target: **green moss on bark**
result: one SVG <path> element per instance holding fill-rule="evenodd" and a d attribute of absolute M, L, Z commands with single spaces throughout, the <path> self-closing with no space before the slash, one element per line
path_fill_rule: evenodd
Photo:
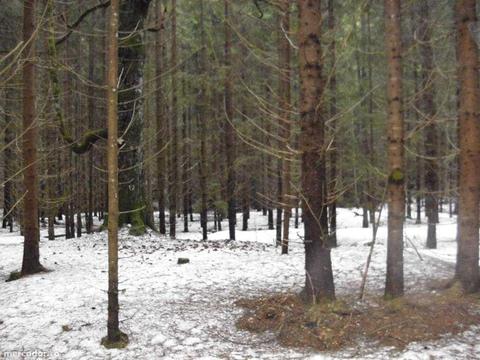
<path fill-rule="evenodd" d="M 142 210 L 134 210 L 130 215 L 130 221 L 131 227 L 129 233 L 131 235 L 136 236 L 140 236 L 144 234 L 146 230 L 146 228 L 144 218 L 144 211 Z"/>
<path fill-rule="evenodd" d="M 389 180 L 389 182 L 395 184 L 403 184 L 405 180 L 405 175 L 403 171 L 401 169 L 397 168 L 390 173 Z"/>

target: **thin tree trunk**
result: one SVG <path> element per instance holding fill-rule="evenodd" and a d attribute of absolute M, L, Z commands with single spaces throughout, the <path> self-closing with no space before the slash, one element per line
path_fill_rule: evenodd
<path fill-rule="evenodd" d="M 93 218 L 94 196 L 94 179 L 93 175 L 94 163 L 94 153 L 93 149 L 88 154 L 87 170 L 88 172 L 88 187 L 86 221 L 86 231 L 88 235 L 93 232 Z M 95 82 L 95 71 L 96 41 L 95 37 L 91 37 L 89 42 L 88 59 L 88 77 L 91 82 Z M 88 127 L 90 129 L 94 129 L 95 123 L 95 102 L 93 97 L 89 96 L 87 99 Z"/>
<path fill-rule="evenodd" d="M 118 47 L 119 0 L 112 0 L 110 7 L 110 17 L 108 23 L 108 51 L 107 55 L 108 59 L 107 86 L 107 125 L 108 129 L 107 152 L 108 186 L 108 306 L 107 337 L 101 341 L 107 347 L 121 347 L 126 346 L 128 339 L 127 335 L 121 332 L 119 328 L 118 274 L 118 243 L 119 209 L 118 156 Z"/>
<path fill-rule="evenodd" d="M 164 137 L 167 135 L 165 125 L 166 119 L 163 102 L 165 101 L 163 93 L 163 76 L 164 68 L 163 59 L 164 55 L 162 50 L 164 49 L 163 41 L 164 37 L 164 14 L 161 0 L 157 0 L 156 4 L 157 16 L 157 24 L 158 28 L 155 46 L 156 74 L 156 110 L 157 140 L 156 144 L 157 156 L 157 177 L 158 197 L 159 219 L 159 232 L 164 235 L 166 234 L 165 203 L 165 173 L 166 169 L 165 158 L 166 153 L 164 149 L 165 144 Z"/>
<path fill-rule="evenodd" d="M 329 210 L 329 244 L 332 248 L 337 246 L 337 216 L 336 212 L 337 202 L 336 196 L 337 188 L 337 138 L 336 134 L 337 98 L 336 62 L 335 18 L 334 5 L 334 0 L 328 0 L 328 22 L 329 36 L 332 38 L 329 44 L 330 66 L 330 79 L 329 83 L 330 97 L 330 105 L 331 133 L 332 140 L 331 141 L 330 164 L 330 182 L 331 186 L 329 190 L 330 203 Z M 298 227 L 298 210 L 296 213 L 296 227 Z"/>
<path fill-rule="evenodd" d="M 415 198 L 416 204 L 416 224 L 421 224 L 421 215 L 422 199 L 421 194 L 422 188 L 423 166 L 423 162 L 421 157 L 416 157 L 415 166 L 415 188 L 416 194 Z M 418 83 L 418 72 L 415 66 L 413 76 L 414 74 L 414 82 L 415 94 L 419 94 Z M 422 153 L 422 143 L 418 140 L 416 146 L 416 151 L 418 154 Z M 418 111 L 415 111 L 415 123 L 419 125 L 419 116 Z M 421 104 L 418 98 L 415 102 L 416 108 L 420 108 Z"/>
<path fill-rule="evenodd" d="M 12 115 L 13 109 L 13 103 L 15 100 L 15 94 L 13 81 L 9 81 L 6 83 L 5 96 L 5 125 L 4 142 L 5 146 L 4 155 L 4 176 L 5 180 L 4 189 L 4 202 L 3 215 L 2 228 L 6 228 L 9 227 L 9 231 L 13 233 L 13 215 L 14 209 L 12 208 L 14 204 L 14 184 L 11 178 L 14 173 L 14 155 L 13 142 L 15 138 L 14 119 Z"/>
<path fill-rule="evenodd" d="M 291 110 L 291 71 L 290 58 L 291 60 L 290 44 L 287 37 L 290 30 L 290 6 L 289 1 L 282 2 L 282 12 L 280 20 L 279 44 L 280 76 L 280 98 L 281 120 L 282 138 L 284 139 L 283 150 L 287 152 L 291 144 L 291 120 L 290 116 Z M 284 206 L 283 237 L 281 242 L 282 248 L 282 254 L 288 254 L 289 246 L 289 235 L 291 212 L 291 172 L 290 159 L 286 157 L 283 161 L 282 176 L 283 174 L 282 185 L 282 205 Z"/>
<path fill-rule="evenodd" d="M 204 81 L 202 80 L 199 99 L 200 103 L 199 105 L 200 127 L 200 161 L 199 165 L 200 179 L 201 203 L 200 214 L 200 218 L 202 230 L 202 239 L 207 241 L 207 200 L 208 202 L 207 193 L 207 166 L 208 166 L 206 150 L 207 124 L 206 108 L 207 102 L 207 89 Z M 206 36 L 204 20 L 205 15 L 204 12 L 204 0 L 200 0 L 200 20 L 201 44 L 202 46 L 200 54 L 200 74 L 207 75 L 207 67 Z"/>
<path fill-rule="evenodd" d="M 431 32 L 429 24 L 429 10 L 428 1 L 423 1 L 419 3 L 420 21 L 418 36 L 422 59 L 421 76 L 422 111 L 425 117 L 425 148 L 426 156 L 425 167 L 426 171 L 425 175 L 426 197 L 426 211 L 428 222 L 428 229 L 426 247 L 432 249 L 437 248 L 436 229 L 436 224 L 438 221 L 438 199 L 437 199 L 439 188 L 438 145 L 438 132 L 436 122 L 436 112 L 434 100 L 434 77 L 435 72 L 433 60 L 433 51 L 431 41 Z"/>
<path fill-rule="evenodd" d="M 189 165 L 188 141 L 189 143 L 188 135 L 188 131 L 189 111 L 188 106 L 184 106 L 182 117 L 182 127 L 181 131 L 182 137 L 182 158 L 181 162 L 182 176 L 182 197 L 183 215 L 183 219 L 184 227 L 183 232 L 189 232 L 188 224 L 189 196 L 189 173 L 188 175 L 189 169 L 188 163 Z M 185 81 L 183 78 L 182 83 L 182 95 L 184 99 L 186 96 L 186 88 Z"/>
<path fill-rule="evenodd" d="M 170 114 L 170 129 L 171 131 L 170 138 L 172 142 L 170 146 L 170 168 L 169 191 L 170 193 L 169 206 L 170 238 L 174 239 L 176 236 L 176 223 L 177 199 L 178 160 L 177 153 L 178 146 L 177 123 L 177 88 L 176 84 L 177 78 L 177 53 L 176 20 L 176 0 L 171 0 L 171 67 L 172 71 L 171 76 L 171 88 L 172 94 Z"/>
<path fill-rule="evenodd" d="M 234 164 L 235 156 L 235 136 L 233 124 L 234 119 L 233 115 L 232 92 L 232 86 L 231 49 L 232 36 L 230 27 L 229 0 L 224 0 L 224 29 L 225 33 L 224 56 L 224 60 L 226 69 L 225 74 L 225 86 L 224 93 L 226 124 L 225 133 L 226 159 L 227 173 L 227 197 L 228 209 L 229 239 L 231 240 L 235 240 L 236 211 L 236 201 L 235 197 L 236 179 Z"/>

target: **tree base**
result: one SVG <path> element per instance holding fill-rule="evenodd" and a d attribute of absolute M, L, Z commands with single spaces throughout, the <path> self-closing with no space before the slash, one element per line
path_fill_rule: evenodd
<path fill-rule="evenodd" d="M 124 333 L 119 330 L 116 334 L 115 333 L 114 339 L 109 339 L 108 336 L 104 337 L 101 341 L 101 345 L 108 349 L 122 349 L 126 347 L 128 345 L 129 341 L 128 335 Z"/>
<path fill-rule="evenodd" d="M 26 276 L 44 272 L 48 272 L 50 271 L 41 265 L 40 265 L 28 271 L 29 272 L 15 271 L 11 272 L 9 276 L 6 281 L 7 282 L 18 280 Z"/>
<path fill-rule="evenodd" d="M 318 295 L 316 296 L 309 291 L 309 290 L 304 287 L 297 295 L 302 301 L 305 305 L 327 304 L 336 301 L 334 295 L 332 296 L 322 296 Z"/>

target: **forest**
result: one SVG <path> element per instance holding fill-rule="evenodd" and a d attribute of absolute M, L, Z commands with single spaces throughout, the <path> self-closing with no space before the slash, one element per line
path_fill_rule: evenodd
<path fill-rule="evenodd" d="M 474 0 L 0 0 L 0 204 L 2 211 L 0 234 L 0 359 L 480 359 L 480 282 L 479 259 L 480 205 L 480 155 L 479 10 Z"/>

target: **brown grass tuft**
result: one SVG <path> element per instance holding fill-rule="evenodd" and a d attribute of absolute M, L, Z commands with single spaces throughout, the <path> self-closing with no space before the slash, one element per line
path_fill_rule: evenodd
<path fill-rule="evenodd" d="M 289 347 L 310 347 L 319 350 L 336 350 L 354 345 L 360 340 L 374 341 L 383 345 L 394 346 L 401 349 L 412 342 L 423 342 L 437 339 L 446 334 L 457 334 L 480 322 L 480 305 L 478 296 L 465 295 L 455 289 L 451 288 L 443 291 L 411 295 L 404 298 L 387 301 L 380 298 L 375 299 L 368 305 L 362 304 L 346 299 L 339 301 L 311 306 L 304 305 L 299 297 L 293 294 L 280 294 L 252 299 L 243 299 L 235 304 L 248 310 L 238 321 L 236 326 L 240 329 L 255 332 L 276 331 L 280 344 Z"/>

